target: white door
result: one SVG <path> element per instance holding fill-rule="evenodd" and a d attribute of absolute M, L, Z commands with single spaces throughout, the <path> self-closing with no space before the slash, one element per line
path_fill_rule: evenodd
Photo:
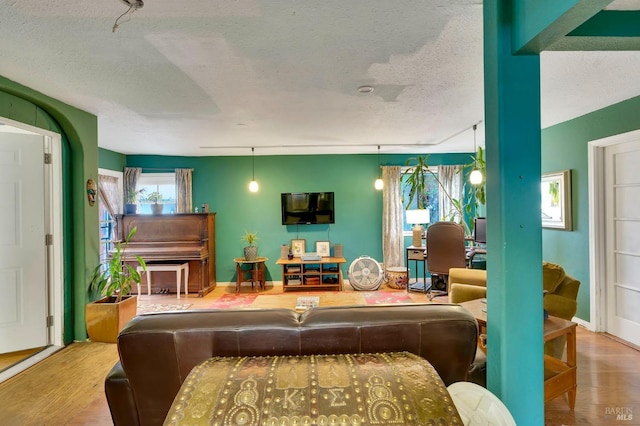
<path fill-rule="evenodd" d="M 605 218 L 606 264 L 605 268 L 606 286 L 606 331 L 611 334 L 636 345 L 640 345 L 640 175 L 637 168 L 640 163 L 640 138 L 633 141 L 609 146 L 605 148 L 605 185 L 606 201 Z"/>
<path fill-rule="evenodd" d="M 0 353 L 13 352 L 47 345 L 47 289 L 46 276 L 45 225 L 44 136 L 27 134 L 0 133 Z"/>

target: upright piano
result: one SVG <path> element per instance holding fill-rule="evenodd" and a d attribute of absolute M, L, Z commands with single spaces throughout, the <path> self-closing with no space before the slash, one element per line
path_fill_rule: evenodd
<path fill-rule="evenodd" d="M 148 263 L 189 263 L 189 281 L 188 285 L 189 293 L 197 293 L 201 297 L 214 289 L 216 284 L 215 231 L 215 213 L 188 213 L 184 214 L 148 215 L 117 215 L 116 220 L 116 229 L 119 240 L 125 241 L 132 228 L 138 228 L 130 241 L 125 254 L 127 262 L 135 263 L 135 254 L 141 257 Z M 161 289 L 166 289 L 170 292 L 175 292 L 175 273 L 154 272 L 152 294 Z"/>

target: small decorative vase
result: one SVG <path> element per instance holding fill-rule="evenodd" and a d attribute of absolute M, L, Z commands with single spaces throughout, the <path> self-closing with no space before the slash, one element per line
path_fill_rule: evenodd
<path fill-rule="evenodd" d="M 250 261 L 255 261 L 257 257 L 257 250 L 258 250 L 257 246 L 246 246 L 248 247 L 244 247 L 244 254 L 245 260 Z"/>

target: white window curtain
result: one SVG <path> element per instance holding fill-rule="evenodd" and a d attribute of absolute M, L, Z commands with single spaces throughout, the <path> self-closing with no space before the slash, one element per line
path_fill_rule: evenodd
<path fill-rule="evenodd" d="M 440 220 L 450 220 L 459 223 L 462 219 L 452 203 L 451 198 L 461 202 L 463 198 L 462 166 L 458 165 L 451 166 L 447 165 L 442 165 L 438 167 L 438 176 L 441 186 L 439 193 Z"/>
<path fill-rule="evenodd" d="M 383 261 L 385 269 L 390 266 L 404 266 L 404 257 L 403 222 L 401 180 L 401 170 L 400 166 L 382 166 L 382 178 L 384 183 L 383 192 L 383 217 L 382 221 L 383 249 Z"/>
<path fill-rule="evenodd" d="M 192 209 L 192 175 L 193 169 L 175 169 L 176 202 L 176 213 L 189 213 Z"/>
<path fill-rule="evenodd" d="M 98 188 L 98 192 L 100 199 L 104 206 L 111 216 L 115 218 L 116 214 L 122 214 L 123 210 L 123 196 L 120 192 L 118 178 L 114 176 L 99 174 Z"/>
<path fill-rule="evenodd" d="M 142 168 L 133 168 L 125 167 L 124 172 L 124 191 L 125 205 L 130 191 L 136 191 L 137 187 L 137 183 L 141 173 L 142 173 Z"/>

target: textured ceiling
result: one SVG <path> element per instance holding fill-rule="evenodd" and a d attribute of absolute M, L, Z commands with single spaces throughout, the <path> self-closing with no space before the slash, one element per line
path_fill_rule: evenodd
<path fill-rule="evenodd" d="M 146 0 L 144 7 L 120 19 L 118 29 L 112 31 L 116 18 L 128 9 L 121 0 L 0 0 L 0 75 L 98 116 L 99 146 L 127 154 L 193 155 L 250 155 L 253 146 L 256 154 L 375 153 L 379 144 L 382 152 L 473 152 L 473 125 L 483 120 L 482 0 L 332 0 L 324 1 L 194 0 L 188 1 Z M 611 104 L 640 94 L 640 52 L 545 52 L 541 56 L 543 128 Z M 638 1 L 615 1 L 611 8 L 637 8 Z M 362 85 L 371 85 L 375 91 L 364 95 L 357 90 Z M 484 128 L 480 123 L 476 140 L 482 145 Z"/>

